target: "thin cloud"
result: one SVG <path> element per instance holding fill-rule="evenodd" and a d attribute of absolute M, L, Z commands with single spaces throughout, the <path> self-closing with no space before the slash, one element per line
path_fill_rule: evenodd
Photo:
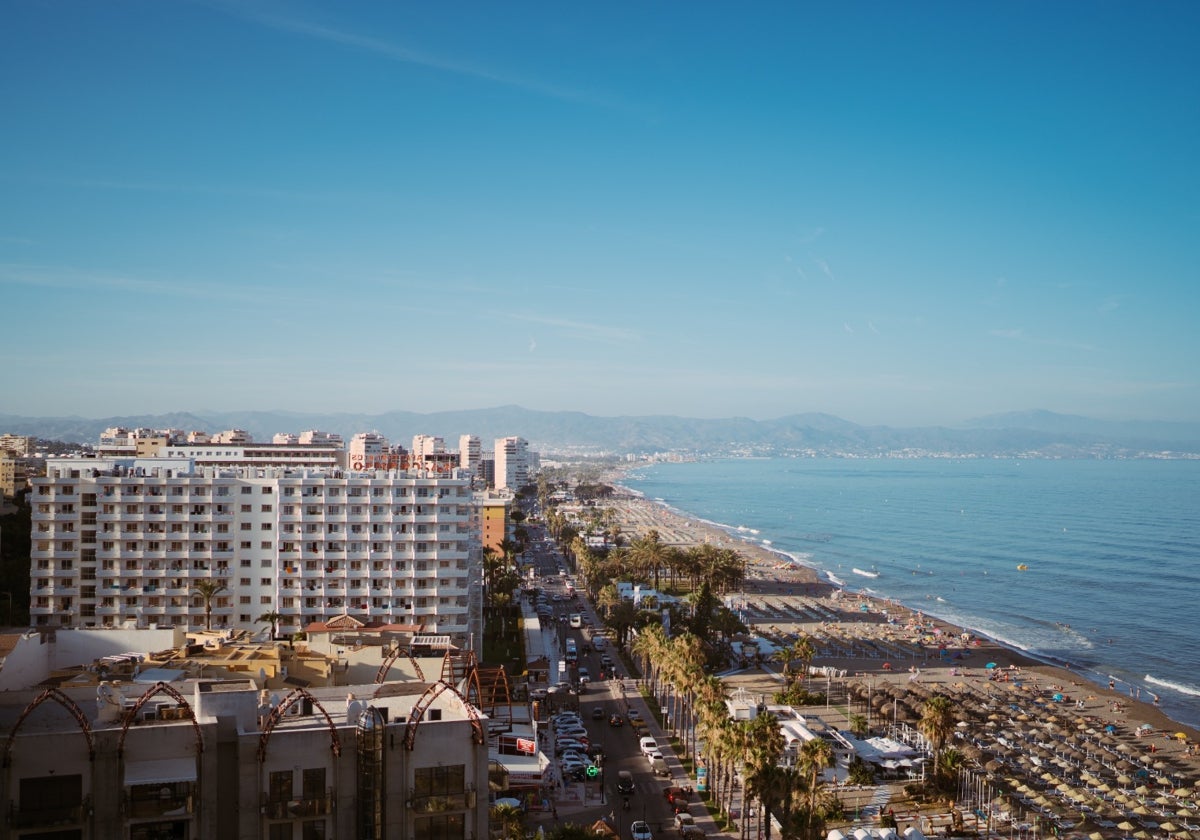
<path fill-rule="evenodd" d="M 853 335 L 855 332 L 853 328 L 846 322 L 843 323 L 843 328 L 846 333 Z"/>
<path fill-rule="evenodd" d="M 988 332 L 994 337 L 1037 345 L 1057 347 L 1080 350 L 1088 352 L 1095 352 L 1097 348 L 1090 344 L 1059 339 L 1034 337 L 1026 334 L 1023 328 L 1010 328 L 1008 329 L 993 329 Z"/>
<path fill-rule="evenodd" d="M 571 102 L 607 105 L 590 93 L 498 71 L 464 61 L 426 53 L 381 39 L 324 26 L 295 18 L 249 11 L 239 4 L 220 4 L 225 10 L 242 18 L 275 30 L 299 35 L 378 55 L 393 61 L 484 81 L 526 91 L 550 98 Z"/>
<path fill-rule="evenodd" d="M 7 285 L 52 289 L 66 289 L 93 292 L 99 290 L 117 292 L 130 292 L 138 294 L 210 300 L 216 299 L 241 303 L 264 303 L 278 300 L 278 292 L 270 288 L 240 285 L 234 286 L 204 282 L 194 282 L 190 279 L 168 280 L 140 277 L 132 274 L 98 271 L 88 271 L 65 267 L 12 264 L 0 264 L 0 287 Z"/>
<path fill-rule="evenodd" d="M 828 264 L 825 260 L 818 258 L 814 258 L 815 262 L 821 270 L 824 275 L 830 280 L 836 282 L 836 279 Z"/>
<path fill-rule="evenodd" d="M 641 340 L 641 335 L 625 327 L 574 321 L 565 319 L 543 317 L 534 315 L 513 313 L 508 316 L 513 319 L 568 330 L 577 338 L 607 343 L 625 343 Z"/>
<path fill-rule="evenodd" d="M 0 179 L 48 186 L 56 186 L 77 189 L 115 190 L 133 192 L 210 195 L 244 198 L 259 198 L 319 201 L 329 200 L 332 196 L 285 189 L 233 186 L 207 183 L 203 184 L 172 182 L 162 182 L 104 178 L 61 178 L 0 173 Z"/>
<path fill-rule="evenodd" d="M 530 337 L 529 348 L 529 352 L 532 353 L 537 349 L 537 344 L 536 339 Z"/>

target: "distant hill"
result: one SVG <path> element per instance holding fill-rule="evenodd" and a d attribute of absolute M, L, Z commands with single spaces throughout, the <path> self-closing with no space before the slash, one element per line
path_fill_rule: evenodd
<path fill-rule="evenodd" d="M 527 438 L 533 447 L 545 452 L 589 450 L 614 453 L 663 451 L 844 454 L 864 456 L 896 453 L 993 456 L 998 455 L 1031 455 L 1049 457 L 1135 457 L 1165 453 L 1200 455 L 1200 423 L 1115 422 L 1042 411 L 1016 412 L 978 418 L 957 426 L 903 428 L 859 425 L 828 414 L 808 413 L 761 421 L 744 418 L 701 419 L 665 415 L 604 417 L 575 412 L 547 412 L 506 406 L 486 409 L 428 413 L 397 411 L 382 414 L 202 411 L 89 419 L 77 416 L 40 418 L 0 415 L 0 431 L 79 443 L 95 443 L 103 429 L 112 426 L 192 429 L 213 432 L 233 428 L 246 429 L 257 440 L 268 440 L 277 432 L 316 429 L 339 433 L 348 438 L 359 431 L 376 431 L 405 446 L 415 434 L 443 435 L 449 448 L 457 448 L 459 434 L 478 434 L 487 450 L 494 438 L 516 434 Z"/>

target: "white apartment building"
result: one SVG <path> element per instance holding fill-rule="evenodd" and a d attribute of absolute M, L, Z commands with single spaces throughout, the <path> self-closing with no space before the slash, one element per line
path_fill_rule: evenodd
<path fill-rule="evenodd" d="M 275 435 L 272 443 L 254 443 L 247 432 L 240 430 L 228 430 L 211 435 L 201 432 L 185 433 L 179 430 L 126 429 L 114 426 L 102 433 L 97 451 L 101 458 L 153 458 L 158 457 L 191 459 L 201 466 L 238 467 L 275 467 L 330 469 L 347 466 L 342 438 L 338 435 L 308 430 L 300 435 L 286 434 Z"/>
<path fill-rule="evenodd" d="M 480 438 L 475 435 L 465 434 L 460 436 L 459 443 L 459 463 L 461 468 L 468 470 L 475 476 L 479 475 L 479 468 L 482 455 Z"/>
<path fill-rule="evenodd" d="M 412 440 L 412 454 L 415 459 L 422 460 L 429 456 L 440 454 L 445 452 L 444 439 L 439 436 L 421 435 L 415 435 Z"/>
<path fill-rule="evenodd" d="M 471 527 L 472 496 L 469 476 L 381 470 L 366 472 L 268 467 L 200 465 L 190 458 L 49 459 L 46 476 L 33 481 L 31 616 L 34 626 L 205 627 L 206 605 L 196 586 L 210 580 L 224 587 L 209 599 L 212 628 L 262 629 L 259 616 L 277 611 L 280 632 L 296 631 L 308 624 L 348 614 L 367 623 L 418 623 L 466 648 L 481 638 L 480 537 Z"/>
<path fill-rule="evenodd" d="M 509 489 L 516 491 L 530 483 L 532 479 L 532 471 L 530 466 L 528 442 L 520 437 L 511 436 L 495 439 L 495 479 L 494 486 L 498 489 Z"/>

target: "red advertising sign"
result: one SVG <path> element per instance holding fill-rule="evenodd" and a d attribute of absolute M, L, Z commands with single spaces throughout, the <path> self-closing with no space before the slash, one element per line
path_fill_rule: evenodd
<path fill-rule="evenodd" d="M 531 754 L 536 754 L 536 743 L 534 740 L 519 738 L 516 741 L 516 749 L 520 752 Z"/>

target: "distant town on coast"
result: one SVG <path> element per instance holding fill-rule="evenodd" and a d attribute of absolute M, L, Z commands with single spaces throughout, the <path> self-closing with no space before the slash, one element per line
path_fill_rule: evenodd
<path fill-rule="evenodd" d="M 366 428 L 398 440 L 429 432 L 453 436 L 462 428 L 476 429 L 484 439 L 502 436 L 517 427 L 539 451 L 570 455 L 640 455 L 669 452 L 688 456 L 869 457 L 937 458 L 942 457 L 1101 458 L 1200 458 L 1200 423 L 1102 420 L 1047 411 L 1024 411 L 991 415 L 955 424 L 915 427 L 862 425 L 824 413 L 802 413 L 770 420 L 693 418 L 674 416 L 596 416 L 578 412 L 529 410 L 515 405 L 484 409 L 426 413 L 395 411 L 379 414 L 246 411 L 230 412 L 190 412 L 99 418 L 0 415 L 0 431 L 68 444 L 93 444 L 105 429 L 113 426 L 162 428 L 245 429 L 257 439 L 269 439 L 279 428 L 323 428 L 348 437 Z"/>

